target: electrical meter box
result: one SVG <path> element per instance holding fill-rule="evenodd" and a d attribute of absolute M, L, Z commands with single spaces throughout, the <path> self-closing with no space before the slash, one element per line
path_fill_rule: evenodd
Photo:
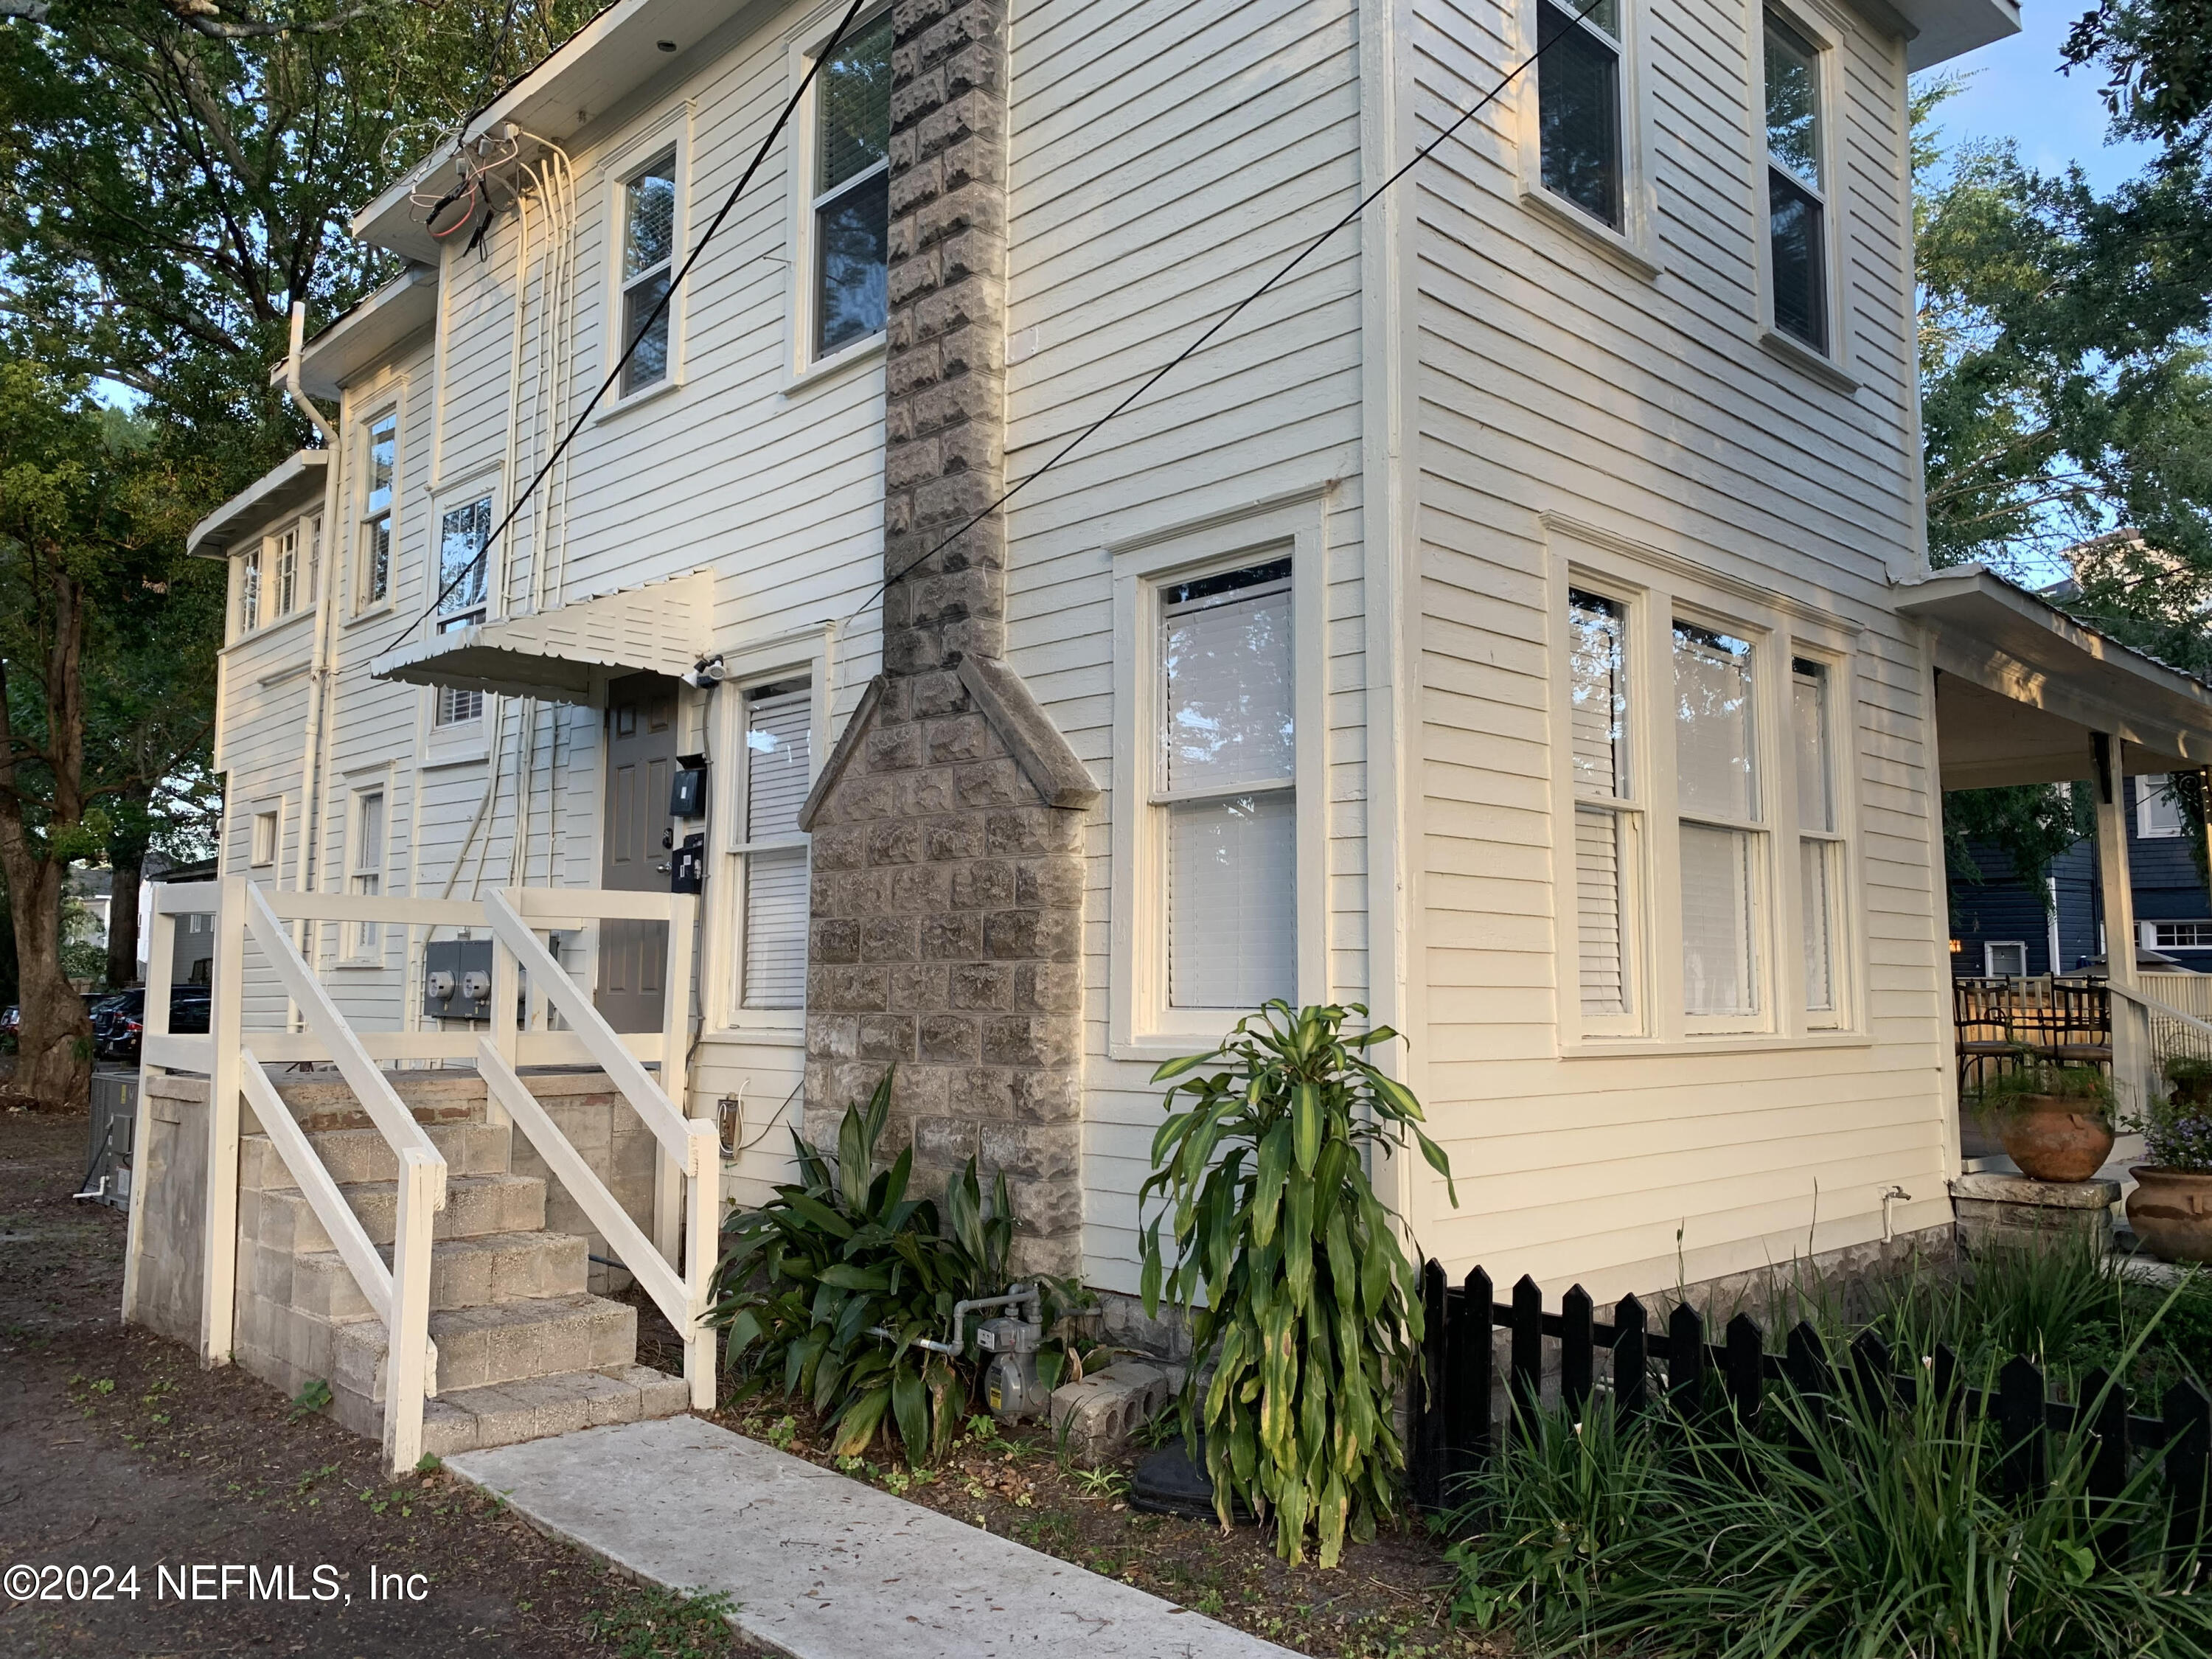
<path fill-rule="evenodd" d="M 488 1020 L 493 961 L 493 940 L 488 939 L 433 940 L 425 945 L 423 1014 L 428 1018 L 477 1021 Z"/>

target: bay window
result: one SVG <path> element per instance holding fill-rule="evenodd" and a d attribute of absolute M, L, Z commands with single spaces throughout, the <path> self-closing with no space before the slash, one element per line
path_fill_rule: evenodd
<path fill-rule="evenodd" d="M 1591 561 L 1565 568 L 1554 708 L 1555 868 L 1561 872 L 1555 921 L 1563 1043 L 1732 1042 L 1843 1033 L 1853 1025 L 1850 723 L 1843 696 L 1852 629 L 1844 622 L 1667 566 L 1593 550 Z"/>

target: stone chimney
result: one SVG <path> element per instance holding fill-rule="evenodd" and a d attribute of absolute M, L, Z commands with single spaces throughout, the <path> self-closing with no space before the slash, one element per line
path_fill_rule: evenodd
<path fill-rule="evenodd" d="M 987 510 L 1004 488 L 1006 15 L 1000 0 L 902 0 L 893 12 L 883 667 L 842 732 L 799 817 L 813 837 L 805 1090 L 809 1134 L 818 1139 L 895 1065 L 893 1127 L 886 1154 L 912 1143 L 920 1189 L 935 1191 L 973 1155 L 986 1186 L 1003 1170 L 1015 1201 L 1018 1269 L 1074 1275 L 1080 1267 L 1082 829 L 1097 787 L 1005 657 L 1004 518 Z"/>

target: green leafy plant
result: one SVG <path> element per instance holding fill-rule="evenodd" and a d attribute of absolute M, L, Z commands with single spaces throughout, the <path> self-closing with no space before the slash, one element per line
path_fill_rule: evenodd
<path fill-rule="evenodd" d="M 734 1643 L 730 1624 L 738 1606 L 726 1592 L 678 1592 L 652 1584 L 629 1588 L 612 1606 L 593 1610 L 586 1620 L 586 1633 L 620 1659 L 700 1659 L 732 1651 Z"/>
<path fill-rule="evenodd" d="M 1152 1080 L 1171 1083 L 1139 1200 L 1165 1200 L 1141 1236 L 1143 1301 L 1149 1318 L 1164 1297 L 1192 1320 L 1194 1360 L 1176 1413 L 1189 1447 L 1200 1447 L 1224 1527 L 1239 1502 L 1275 1523 L 1279 1554 L 1296 1564 L 1313 1533 L 1322 1566 L 1335 1565 L 1346 1539 L 1371 1538 L 1376 1517 L 1390 1513 L 1404 1453 L 1393 1423 L 1394 1394 L 1414 1362 L 1423 1330 L 1416 1272 L 1370 1181 L 1367 1156 L 1397 1149 L 1408 1132 L 1449 1187 L 1449 1160 L 1418 1127 L 1424 1115 L 1413 1094 L 1364 1056 L 1397 1035 L 1387 1026 L 1347 1036 L 1343 1025 L 1362 1006 L 1291 1007 L 1279 1000 L 1242 1020 L 1216 1049 L 1164 1063 Z M 1171 1218 L 1176 1261 L 1164 1261 L 1160 1228 Z"/>
<path fill-rule="evenodd" d="M 2162 1068 L 2172 1093 L 2166 1100 L 2154 1100 L 2131 1119 L 2129 1127 L 2144 1134 L 2148 1162 L 2159 1167 L 2192 1173 L 2212 1174 L 2212 1060 L 2189 1055 L 2169 1058 Z"/>
<path fill-rule="evenodd" d="M 1998 1426 L 1924 1383 L 1910 1403 L 1848 1384 L 1814 1396 L 1778 1384 L 1757 1432 L 1729 1414 L 1614 1428 L 1601 1401 L 1576 1425 L 1554 1409 L 1537 1414 L 1470 1483 L 1452 1559 L 1461 1575 L 1456 1612 L 1479 1624 L 1512 1630 L 1532 1656 L 1663 1653 L 1678 1659 L 1771 1659 L 1799 1653 L 1829 1659 L 1900 1659 L 1968 1655 L 2005 1659 L 2200 1659 L 2212 1650 L 2212 1599 L 2201 1591 L 2202 1559 L 2164 1552 L 2166 1508 L 2158 1457 L 2145 1459 L 2111 1510 L 2100 1514 L 2087 1495 L 2094 1437 L 2086 1431 L 2051 1437 L 2047 1488 L 2025 1499 L 2003 1495 Z M 1833 1348 L 1838 1376 L 1850 1376 L 1849 1362 Z M 2115 1528 L 2100 1553 L 2100 1528 Z M 1994 1387 L 1993 1365 L 1977 1382 Z"/>
<path fill-rule="evenodd" d="M 2016 1066 L 1986 1080 L 1975 1093 L 1976 1113 L 1986 1124 L 1997 1125 L 2022 1112 L 2035 1109 L 2029 1103 L 2045 1097 L 2061 1099 L 2072 1109 L 2111 1125 L 2117 1097 L 2111 1079 L 2098 1066 L 2056 1062 L 2029 1054 Z"/>
<path fill-rule="evenodd" d="M 288 1420 L 295 1421 L 323 1411 L 331 1404 L 333 1396 L 330 1384 L 325 1380 L 316 1378 L 306 1382 L 293 1398 Z"/>
<path fill-rule="evenodd" d="M 857 1456 L 884 1427 L 899 1441 L 910 1463 L 939 1455 L 957 1429 L 973 1386 L 974 1352 L 950 1357 L 918 1346 L 948 1336 L 957 1302 L 1003 1291 L 1014 1221 L 1002 1173 L 987 1208 L 973 1158 L 947 1187 L 943 1205 L 907 1196 L 913 1162 L 910 1148 L 874 1175 L 876 1148 L 890 1115 L 891 1079 L 888 1073 L 865 1108 L 848 1108 L 840 1125 L 836 1165 L 794 1132 L 800 1177 L 759 1209 L 735 1212 L 726 1222 L 709 1322 L 728 1328 L 726 1364 L 740 1374 L 732 1405 L 766 1388 L 811 1400 L 834 1455 Z"/>

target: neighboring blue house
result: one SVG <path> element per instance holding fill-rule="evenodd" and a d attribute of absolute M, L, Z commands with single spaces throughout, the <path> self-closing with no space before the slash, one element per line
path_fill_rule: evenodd
<path fill-rule="evenodd" d="M 2079 970 L 2103 954 L 2104 942 L 2094 840 L 2085 840 L 2053 862 L 2049 905 L 2012 873 L 2008 858 L 1992 846 L 1970 842 L 1970 849 L 1985 879 L 1978 884 L 1955 874 L 1950 879 L 1953 969 L 1957 976 L 2036 975 Z M 2128 848 L 2140 948 L 2156 951 L 2188 968 L 2212 973 L 2212 898 L 2198 878 L 2176 805 L 2166 793 L 2163 775 L 2127 779 L 2131 807 Z"/>

